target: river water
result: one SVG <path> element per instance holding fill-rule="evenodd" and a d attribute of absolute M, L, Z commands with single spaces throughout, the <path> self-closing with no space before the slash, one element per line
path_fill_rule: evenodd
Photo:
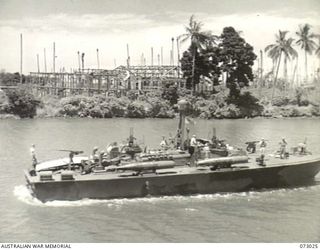
<path fill-rule="evenodd" d="M 58 149 L 84 150 L 88 155 L 94 146 L 105 147 L 108 143 L 125 139 L 129 134 L 130 127 L 134 128 L 135 138 L 151 147 L 158 147 L 162 135 L 176 131 L 177 120 L 157 119 L 144 120 L 132 119 L 38 119 L 30 120 L 0 120 L 0 165 L 1 169 L 0 180 L 0 242 L 320 242 L 320 185 L 291 189 L 281 189 L 219 194 L 132 199 L 64 201 L 55 201 L 44 204 L 32 198 L 24 185 L 23 170 L 29 167 L 31 163 L 29 148 L 32 143 L 36 144 L 37 158 L 43 160 L 66 155 Z M 197 120 L 189 125 L 191 132 L 206 138 L 212 134 L 212 128 L 216 127 L 217 135 L 233 145 L 244 147 L 244 142 L 264 138 L 268 140 L 269 153 L 276 149 L 281 138 L 286 137 L 290 148 L 307 138 L 308 146 L 314 153 L 320 153 L 320 119 L 249 119 L 247 120 L 223 120 L 215 121 Z M 320 174 L 316 178 L 320 181 Z"/>

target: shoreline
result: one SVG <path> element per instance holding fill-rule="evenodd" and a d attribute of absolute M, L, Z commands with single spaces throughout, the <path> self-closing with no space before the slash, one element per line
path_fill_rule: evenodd
<path fill-rule="evenodd" d="M 166 120 L 178 119 L 177 115 L 176 113 L 176 117 L 169 118 L 149 117 L 142 117 L 144 118 L 136 117 L 116 117 L 102 118 L 86 116 L 85 117 L 75 116 L 36 116 L 32 118 L 22 118 L 16 115 L 10 114 L 0 114 L 0 120 L 28 120 L 49 119 L 80 119 L 87 120 L 85 119 L 104 120 L 116 119 L 139 120 L 147 120 L 151 119 Z M 213 120 L 217 121 L 222 120 L 264 120 L 262 119 L 271 120 L 281 119 L 284 120 L 307 119 L 314 120 L 320 119 L 320 116 L 295 116 L 289 117 L 287 116 L 279 117 L 261 116 L 257 116 L 255 117 L 233 118 L 224 118 L 220 119 L 216 118 L 212 118 L 208 119 L 199 117 L 191 117 L 191 119 L 202 120 Z"/>

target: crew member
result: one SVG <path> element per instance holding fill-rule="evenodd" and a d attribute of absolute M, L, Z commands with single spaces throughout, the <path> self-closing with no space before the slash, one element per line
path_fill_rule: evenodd
<path fill-rule="evenodd" d="M 196 161 L 197 152 L 197 148 L 198 144 L 197 145 L 196 135 L 193 135 L 190 141 L 189 151 L 191 158 L 191 166 L 194 166 Z"/>
<path fill-rule="evenodd" d="M 171 133 L 169 133 L 169 138 L 168 139 L 170 148 L 171 147 L 173 147 L 175 143 L 174 144 L 175 140 Z"/>
<path fill-rule="evenodd" d="M 71 167 L 74 162 L 73 163 L 73 158 L 75 154 L 75 152 L 74 151 L 70 151 L 69 154 L 69 159 L 68 170 L 71 170 Z"/>
<path fill-rule="evenodd" d="M 219 148 L 219 141 L 216 136 L 217 135 L 213 135 L 211 141 L 213 149 L 214 148 Z"/>
<path fill-rule="evenodd" d="M 263 137 L 259 143 L 260 150 L 259 148 L 260 154 L 260 163 L 263 167 L 265 165 L 264 161 L 265 155 L 265 151 L 267 144 L 264 138 Z"/>
<path fill-rule="evenodd" d="M 206 159 L 209 158 L 210 152 L 210 148 L 209 143 L 206 143 L 204 147 L 203 148 L 204 154 L 205 152 L 205 157 Z"/>
<path fill-rule="evenodd" d="M 37 164 L 37 160 L 35 150 L 35 144 L 32 144 L 30 148 L 30 151 L 32 159 L 32 164 L 33 168 L 35 168 Z"/>
<path fill-rule="evenodd" d="M 105 153 L 104 151 L 100 151 L 99 156 L 99 168 L 103 169 L 102 160 L 103 162 L 103 157 Z"/>
<path fill-rule="evenodd" d="M 189 152 L 191 156 L 195 153 L 195 148 L 196 150 L 197 144 L 196 135 L 193 135 L 190 141 Z"/>
<path fill-rule="evenodd" d="M 298 149 L 300 154 L 302 154 L 302 155 L 307 153 L 306 144 L 306 138 L 305 141 L 298 144 Z"/>
<path fill-rule="evenodd" d="M 286 149 L 287 143 L 285 139 L 286 138 L 282 138 L 281 142 L 279 143 L 280 145 L 280 158 L 282 159 L 286 158 Z"/>
<path fill-rule="evenodd" d="M 160 147 L 163 149 L 167 149 L 168 144 L 164 135 L 162 138 L 162 141 L 160 143 Z"/>
<path fill-rule="evenodd" d="M 135 157 L 136 152 L 135 151 L 134 145 L 132 140 L 129 140 L 128 145 L 125 149 L 126 154 L 128 154 L 131 158 L 132 159 L 136 158 Z"/>
<path fill-rule="evenodd" d="M 92 153 L 91 157 L 90 157 L 93 162 L 98 162 L 99 160 L 98 148 L 99 149 L 97 146 L 95 146 Z"/>
<path fill-rule="evenodd" d="M 110 159 L 112 159 L 119 156 L 119 148 L 117 144 L 117 142 L 114 142 L 108 146 L 106 150 L 106 152 Z"/>

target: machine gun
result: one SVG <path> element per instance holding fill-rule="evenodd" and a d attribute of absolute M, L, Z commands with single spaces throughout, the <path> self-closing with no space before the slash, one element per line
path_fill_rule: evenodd
<path fill-rule="evenodd" d="M 255 153 L 256 151 L 256 144 L 260 142 L 258 141 L 251 141 L 244 143 L 247 144 L 246 151 L 247 149 L 247 152 L 251 153 Z"/>
<path fill-rule="evenodd" d="M 63 149 L 61 150 L 57 150 L 60 151 L 65 152 L 69 152 L 69 156 L 70 164 L 73 163 L 73 157 L 76 155 L 82 154 L 83 152 L 84 151 L 76 150 L 67 150 Z"/>

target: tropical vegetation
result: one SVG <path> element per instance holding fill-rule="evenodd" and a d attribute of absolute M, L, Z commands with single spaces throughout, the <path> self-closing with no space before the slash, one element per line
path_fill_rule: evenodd
<path fill-rule="evenodd" d="M 191 43 L 180 59 L 183 76 L 186 80 L 186 88 L 178 88 L 176 84 L 166 84 L 162 90 L 138 95 L 134 90 L 129 90 L 125 95 L 120 97 L 104 95 L 87 96 L 83 95 L 76 95 L 60 98 L 52 96 L 36 97 L 22 84 L 19 88 L 0 91 L 0 117 L 8 115 L 24 118 L 41 117 L 81 117 L 104 118 L 118 117 L 139 118 L 174 118 L 177 114 L 177 103 L 180 97 L 189 101 L 188 115 L 207 119 L 240 118 L 248 118 L 260 116 L 273 117 L 320 116 L 320 102 L 317 91 L 309 91 L 301 87 L 289 89 L 283 93 L 288 83 L 288 73 L 287 64 L 298 58 L 298 52 L 294 46 L 298 44 L 305 54 L 305 70 L 307 79 L 307 57 L 314 52 L 320 58 L 320 44 L 316 44 L 314 40 L 320 36 L 311 32 L 311 26 L 307 24 L 300 26 L 295 38 L 290 36 L 289 32 L 280 30 L 275 36 L 275 42 L 265 47 L 265 51 L 274 63 L 272 72 L 259 79 L 255 78 L 252 67 L 257 57 L 254 52 L 253 48 L 242 36 L 241 32 L 237 31 L 232 27 L 225 27 L 220 35 L 213 35 L 211 31 L 202 30 L 203 24 L 191 16 L 185 33 L 180 36 L 178 41 Z M 0 85 L 18 85 L 20 81 L 20 73 L 13 74 L 2 71 L 0 75 Z M 211 86 L 211 92 L 199 92 L 200 83 L 205 83 Z M 283 80 L 279 76 L 279 68 L 283 62 Z M 272 79 L 272 85 L 264 84 L 264 82 L 270 75 Z M 22 76 L 23 83 L 27 81 L 27 76 Z"/>
<path fill-rule="evenodd" d="M 287 60 L 289 60 L 293 59 L 298 56 L 298 54 L 296 50 L 292 47 L 292 42 L 295 40 L 291 38 L 286 39 L 286 33 L 287 35 L 288 31 L 282 31 L 280 29 L 278 34 L 276 34 L 276 43 L 274 44 L 269 45 L 265 48 L 265 52 L 267 52 L 267 55 L 275 62 L 277 62 L 277 67 L 274 80 L 273 87 L 272 98 L 273 100 L 275 86 L 277 85 L 278 74 L 282 56 L 283 54 L 284 60 L 284 77 L 286 81 L 287 79 Z"/>
<path fill-rule="evenodd" d="M 315 34 L 311 33 L 310 28 L 311 30 L 311 26 L 309 24 L 299 25 L 299 31 L 295 33 L 297 35 L 299 39 L 295 42 L 299 45 L 300 45 L 301 49 L 303 49 L 305 53 L 305 72 L 306 82 L 308 82 L 308 69 L 307 60 L 308 54 L 312 54 L 316 47 L 316 43 L 312 40 L 317 36 Z"/>

